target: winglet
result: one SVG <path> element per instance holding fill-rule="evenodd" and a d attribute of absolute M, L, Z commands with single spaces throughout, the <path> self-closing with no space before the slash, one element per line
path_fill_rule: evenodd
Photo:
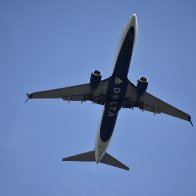
<path fill-rule="evenodd" d="M 25 103 L 30 99 L 32 98 L 32 94 L 26 94 L 27 98 L 25 102 Z"/>
<path fill-rule="evenodd" d="M 191 115 L 190 117 L 189 115 L 188 120 L 192 126 L 193 128 L 193 124 L 191 120 Z"/>

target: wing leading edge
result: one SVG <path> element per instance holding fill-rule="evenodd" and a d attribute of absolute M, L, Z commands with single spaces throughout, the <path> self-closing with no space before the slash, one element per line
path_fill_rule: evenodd
<path fill-rule="evenodd" d="M 64 100 L 71 101 L 81 101 L 81 102 L 89 100 L 99 104 L 104 104 L 104 101 L 107 88 L 108 83 L 108 79 L 104 79 L 106 80 L 101 81 L 99 85 L 95 90 L 91 89 L 90 85 L 89 83 L 73 86 L 60 88 L 42 91 L 35 92 L 30 94 L 27 94 L 28 99 L 26 101 L 29 99 L 33 99 L 35 98 L 39 99 L 48 98 L 60 98 Z"/>
<path fill-rule="evenodd" d="M 158 114 L 162 113 L 173 116 L 177 118 L 189 121 L 193 127 L 193 124 L 191 120 L 191 116 L 190 115 L 175 107 L 150 94 L 151 93 L 146 92 L 138 99 L 137 93 L 136 91 L 136 87 L 133 83 L 129 82 L 125 99 L 123 107 L 128 108 L 132 108 L 137 107 L 140 109 L 147 111 L 152 112 L 155 114 L 157 113 Z"/>

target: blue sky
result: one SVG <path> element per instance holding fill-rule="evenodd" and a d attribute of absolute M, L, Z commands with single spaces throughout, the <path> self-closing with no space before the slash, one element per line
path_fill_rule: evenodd
<path fill-rule="evenodd" d="M 0 0 L 0 7 L 0 86 L 1 92 L 0 101 L 1 105 L 0 116 L 0 196 L 23 195 L 58 195 L 120 195 L 173 196 L 196 195 L 196 131 L 187 122 L 165 115 L 156 115 L 136 109 L 132 110 L 121 109 L 108 152 L 131 167 L 129 172 L 105 165 L 89 163 L 68 163 L 60 161 L 64 157 L 93 149 L 95 140 L 96 131 L 103 106 L 96 105 L 86 102 L 82 104 L 73 102 L 69 103 L 58 100 L 32 100 L 25 104 L 25 93 L 35 91 L 84 83 L 89 81 L 92 70 L 96 68 L 102 70 L 104 79 L 111 74 L 116 50 L 121 33 L 128 19 L 133 13 L 137 14 L 139 27 L 138 38 L 129 73 L 129 79 L 135 83 L 140 75 L 146 75 L 149 79 L 148 91 L 175 106 L 191 114 L 194 124 L 196 117 L 195 105 L 196 95 L 195 87 L 196 63 L 196 36 L 196 2 L 191 0 L 171 1 L 154 0 L 94 1 L 87 0 L 69 1 L 18 1 Z"/>

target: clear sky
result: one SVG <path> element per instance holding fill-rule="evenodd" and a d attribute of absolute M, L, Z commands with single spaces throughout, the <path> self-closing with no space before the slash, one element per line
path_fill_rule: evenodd
<path fill-rule="evenodd" d="M 0 106 L 0 196 L 19 196 L 24 195 L 33 196 L 94 195 L 153 196 L 175 196 L 196 196 L 196 130 L 188 122 L 164 115 L 156 115 L 138 110 L 121 109 L 108 152 L 130 167 L 129 172 L 102 164 L 62 162 L 63 157 L 94 149 L 96 131 L 102 110 L 102 106 L 86 102 L 82 104 L 77 102 L 68 103 L 61 100 L 31 100 L 24 104 L 26 98 L 25 93 L 89 82 L 91 71 L 96 68 L 102 70 L 104 78 L 110 76 L 120 35 L 128 19 L 133 13 L 137 14 L 139 27 L 138 38 L 129 72 L 129 79 L 135 84 L 139 76 L 144 75 L 149 78 L 149 84 L 148 91 L 171 104 L 191 114 L 194 123 L 196 124 L 196 91 L 195 87 L 196 63 L 196 1 L 192 0 L 147 0 L 105 0 L 41 1 L 22 1 L 0 0 L 0 87 L 1 91 Z"/>

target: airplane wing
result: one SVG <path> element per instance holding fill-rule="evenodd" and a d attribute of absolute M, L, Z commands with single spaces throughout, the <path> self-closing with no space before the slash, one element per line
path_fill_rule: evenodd
<path fill-rule="evenodd" d="M 101 81 L 98 87 L 94 90 L 93 91 L 90 87 L 90 83 L 83 84 L 79 85 L 61 88 L 54 89 L 42 91 L 34 92 L 30 94 L 27 94 L 28 99 L 26 101 L 29 99 L 40 98 L 60 98 L 64 100 L 71 101 L 81 101 L 81 102 L 89 100 L 99 104 L 104 104 L 104 101 L 107 88 L 108 83 L 108 79 L 104 79 L 106 80 Z"/>
<path fill-rule="evenodd" d="M 131 108 L 138 107 L 139 109 L 147 111 L 152 112 L 155 114 L 158 113 L 158 114 L 162 113 L 176 117 L 188 121 L 193 125 L 191 121 L 191 116 L 188 114 L 169 104 L 154 96 L 147 92 L 146 92 L 138 99 L 137 97 L 136 86 L 130 82 L 129 82 L 127 91 L 123 107 L 127 108 Z"/>

